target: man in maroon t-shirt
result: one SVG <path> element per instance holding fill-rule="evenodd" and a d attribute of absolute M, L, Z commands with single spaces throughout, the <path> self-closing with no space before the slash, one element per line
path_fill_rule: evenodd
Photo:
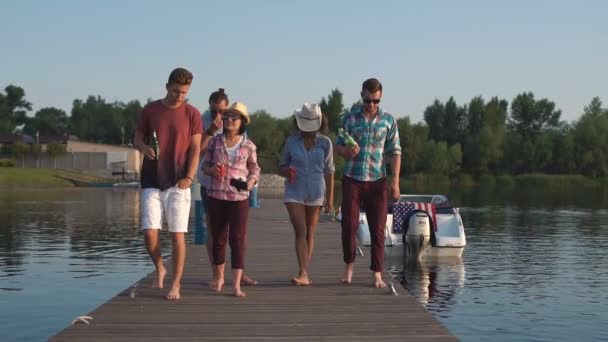
<path fill-rule="evenodd" d="M 201 115 L 196 108 L 184 101 L 194 76 L 187 70 L 180 67 L 171 72 L 166 87 L 167 93 L 165 98 L 150 103 L 143 108 L 135 134 L 134 145 L 144 156 L 141 174 L 141 227 L 144 232 L 146 248 L 156 268 L 154 287 L 163 288 L 166 271 L 163 264 L 158 233 L 162 226 L 164 216 L 172 236 L 173 279 L 167 299 L 176 300 L 180 298 L 180 287 L 186 253 L 184 236 L 187 231 L 191 199 L 190 189 L 198 167 L 202 132 Z M 150 147 L 154 142 L 156 136 L 157 148 Z"/>

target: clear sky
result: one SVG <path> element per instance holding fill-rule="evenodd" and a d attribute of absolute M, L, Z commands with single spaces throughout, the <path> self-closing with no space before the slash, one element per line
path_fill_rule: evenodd
<path fill-rule="evenodd" d="M 516 94 L 527 91 L 554 101 L 563 112 L 562 119 L 575 121 L 593 96 L 599 96 L 607 106 L 608 99 L 608 1 L 507 1 L 339 1 L 335 0 L 197 1 L 135 1 L 119 0 L 89 1 L 27 1 L 9 0 L 0 2 L 0 88 L 12 83 L 23 87 L 35 110 L 51 105 L 70 112 L 73 99 L 99 94 L 111 102 L 164 97 L 164 85 L 170 70 L 177 66 L 189 68 L 196 75 L 189 97 L 200 110 L 206 109 L 208 94 L 219 87 L 226 88 L 231 100 L 245 102 L 250 110 L 265 109 L 278 118 L 289 115 L 305 101 L 318 101 L 336 87 L 344 93 L 345 106 L 357 100 L 362 81 L 369 77 L 378 77 L 384 84 L 383 108 L 399 117 L 407 115 L 415 122 L 422 120 L 422 112 L 436 97 L 445 102 L 452 95 L 460 105 L 477 95 L 501 97 L 511 101 Z"/>

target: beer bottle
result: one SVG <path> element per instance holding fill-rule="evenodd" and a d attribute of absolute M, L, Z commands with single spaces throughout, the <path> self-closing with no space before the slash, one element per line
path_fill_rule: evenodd
<path fill-rule="evenodd" d="M 153 132 L 151 144 L 151 149 L 152 147 L 155 153 L 155 160 L 159 160 L 159 144 L 156 131 L 155 129 Z"/>

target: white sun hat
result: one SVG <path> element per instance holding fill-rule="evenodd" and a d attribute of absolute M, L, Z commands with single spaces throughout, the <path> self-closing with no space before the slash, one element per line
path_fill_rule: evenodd
<path fill-rule="evenodd" d="M 304 132 L 315 132 L 319 130 L 321 126 L 322 120 L 322 114 L 320 106 L 317 104 L 304 103 L 301 109 L 294 112 L 294 116 L 296 119 L 297 125 L 300 130 Z"/>

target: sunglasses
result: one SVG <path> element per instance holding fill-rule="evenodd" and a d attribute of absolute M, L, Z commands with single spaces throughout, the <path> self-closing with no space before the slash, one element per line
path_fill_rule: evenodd
<path fill-rule="evenodd" d="M 362 101 L 366 104 L 374 103 L 375 104 L 379 104 L 381 100 L 379 99 L 375 99 L 363 98 Z"/>
<path fill-rule="evenodd" d="M 239 120 L 242 118 L 238 115 L 225 115 L 222 117 L 223 121 L 229 121 L 227 120 L 235 121 Z"/>

